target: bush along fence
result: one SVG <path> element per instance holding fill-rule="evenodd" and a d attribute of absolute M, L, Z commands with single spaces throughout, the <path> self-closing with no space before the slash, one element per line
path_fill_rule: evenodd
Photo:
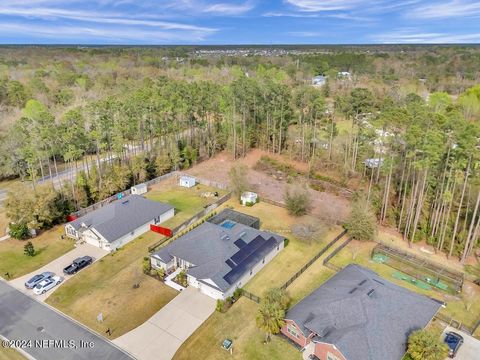
<path fill-rule="evenodd" d="M 206 208 L 199 212 L 176 227 L 172 229 L 172 236 L 168 238 L 164 238 L 159 241 L 148 248 L 148 252 L 152 252 L 167 242 L 171 242 L 190 231 L 217 213 L 213 211 L 217 208 L 222 204 L 231 198 L 231 192 L 226 194 L 213 203 Z"/>
<path fill-rule="evenodd" d="M 335 271 L 337 271 L 341 270 L 341 268 L 335 265 L 330 263 L 330 260 L 334 257 L 344 248 L 354 239 L 350 237 L 345 240 L 345 241 L 323 260 L 323 265 Z"/>
<path fill-rule="evenodd" d="M 289 285 L 295 280 L 304 272 L 317 260 L 327 251 L 339 240 L 347 233 L 347 230 L 344 230 L 339 234 L 331 241 L 324 247 L 312 258 L 298 271 L 284 284 L 280 287 L 282 290 L 286 290 Z"/>

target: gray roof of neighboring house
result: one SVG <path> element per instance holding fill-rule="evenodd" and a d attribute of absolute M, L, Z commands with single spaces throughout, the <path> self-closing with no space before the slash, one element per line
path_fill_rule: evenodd
<path fill-rule="evenodd" d="M 139 195 L 130 195 L 122 199 L 117 200 L 111 203 L 89 213 L 69 223 L 78 231 L 82 231 L 82 224 L 86 225 L 88 229 L 92 229 L 102 235 L 108 242 L 112 242 L 131 232 L 173 208 L 171 205 L 155 201 L 149 200 Z"/>
<path fill-rule="evenodd" d="M 404 355 L 409 334 L 416 329 L 424 328 L 438 311 L 442 304 L 434 300 L 394 284 L 379 276 L 373 271 L 355 264 L 350 264 L 289 310 L 285 318 L 295 321 L 307 337 L 312 332 L 316 334 L 314 341 L 323 342 L 335 345 L 348 360 L 400 360 Z"/>
<path fill-rule="evenodd" d="M 231 220 L 226 220 L 221 224 L 216 224 L 205 222 L 160 250 L 151 255 L 155 258 L 160 259 L 164 262 L 169 262 L 174 256 L 187 261 L 195 266 L 188 269 L 187 273 L 199 280 L 204 279 L 211 279 L 220 290 L 226 291 L 240 278 L 284 240 L 284 237 L 268 232 L 258 230 Z M 225 223 L 234 226 L 230 228 L 224 227 Z"/>

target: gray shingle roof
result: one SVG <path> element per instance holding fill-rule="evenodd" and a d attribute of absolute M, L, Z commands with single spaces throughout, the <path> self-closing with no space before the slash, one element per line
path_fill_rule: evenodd
<path fill-rule="evenodd" d="M 379 276 L 375 272 L 355 264 L 350 264 L 293 307 L 286 313 L 286 318 L 294 321 L 302 330 L 307 337 L 312 332 L 318 335 L 313 340 L 333 344 L 343 353 L 347 360 L 400 360 L 405 353 L 408 336 L 412 331 L 425 327 L 437 312 L 441 306 L 439 302 L 396 285 Z"/>
<path fill-rule="evenodd" d="M 81 224 L 85 224 L 88 228 L 92 228 L 103 236 L 107 241 L 112 242 L 129 233 L 141 226 L 160 216 L 174 207 L 171 205 L 155 201 L 149 200 L 139 195 L 131 195 L 113 202 L 89 213 L 69 223 L 77 230 L 81 232 L 83 228 Z"/>
<path fill-rule="evenodd" d="M 225 262 L 234 255 L 240 252 L 240 248 L 234 243 L 241 238 L 247 245 L 257 238 L 258 245 L 266 245 L 255 250 L 246 261 L 251 260 L 256 260 L 255 256 L 257 251 L 263 257 L 262 252 L 269 252 L 285 239 L 283 237 L 269 232 L 262 231 L 237 223 L 232 228 L 228 228 L 208 222 L 205 222 L 186 234 L 160 250 L 152 254 L 153 257 L 161 259 L 165 262 L 169 262 L 173 256 L 187 261 L 195 265 L 187 270 L 187 273 L 198 279 L 211 279 L 219 289 L 226 292 L 232 285 L 224 277 L 232 271 L 232 267 Z M 239 266 L 237 269 L 242 275 L 249 271 L 249 266 L 245 269 Z M 234 221 L 226 220 L 232 223 Z"/>

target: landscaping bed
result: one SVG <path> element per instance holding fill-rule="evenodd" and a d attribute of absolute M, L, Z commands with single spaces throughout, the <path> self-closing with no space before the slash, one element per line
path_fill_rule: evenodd
<path fill-rule="evenodd" d="M 29 273 L 45 265 L 74 248 L 74 241 L 68 238 L 61 239 L 63 232 L 63 226 L 58 226 L 42 233 L 38 236 L 34 238 L 26 240 L 19 240 L 11 238 L 0 242 L 0 276 L 5 277 L 5 273 L 9 273 L 11 279 L 19 277 Z M 24 254 L 24 247 L 28 240 L 32 242 L 36 254 L 32 257 L 28 256 Z"/>

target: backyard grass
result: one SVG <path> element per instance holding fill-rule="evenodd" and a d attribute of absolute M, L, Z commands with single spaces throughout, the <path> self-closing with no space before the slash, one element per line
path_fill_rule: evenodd
<path fill-rule="evenodd" d="M 29 273 L 45 265 L 74 248 L 74 242 L 68 239 L 62 240 L 61 237 L 63 230 L 63 226 L 59 226 L 44 232 L 34 238 L 30 239 L 36 251 L 36 255 L 32 257 L 24 255 L 24 246 L 27 241 L 17 240 L 12 238 L 0 242 L 0 276 L 4 276 L 4 274 L 8 272 L 11 278 L 16 278 Z"/>
<path fill-rule="evenodd" d="M 342 231 L 339 227 L 335 227 L 328 231 L 320 238 L 313 241 L 309 244 L 294 237 L 291 233 L 290 227 L 293 223 L 306 221 L 306 218 L 296 218 L 289 215 L 286 209 L 259 201 L 260 202 L 252 207 L 242 207 L 236 199 L 231 199 L 225 205 L 247 214 L 261 218 L 261 229 L 272 231 L 284 236 L 289 240 L 288 245 L 253 278 L 249 281 L 245 287 L 246 290 L 260 296 L 269 287 L 281 286 L 318 252 L 324 246 L 338 234 Z"/>
<path fill-rule="evenodd" d="M 0 360 L 26 360 L 26 358 L 16 350 L 14 349 L 8 348 L 4 348 L 0 346 Z"/>
<path fill-rule="evenodd" d="M 416 286 L 405 281 L 393 278 L 392 274 L 397 271 L 387 265 L 375 263 L 371 259 L 371 251 L 377 244 L 373 242 L 367 242 L 363 243 L 354 240 L 331 260 L 331 263 L 339 267 L 343 267 L 351 263 L 358 263 L 373 270 L 383 277 L 392 282 L 416 292 L 443 301 L 447 304 L 446 307 L 441 309 L 440 313 L 450 317 L 464 324 L 471 328 L 480 318 L 480 291 L 479 287 L 467 281 L 464 283 L 464 289 L 468 286 L 471 290 L 469 297 L 464 293 L 457 296 L 454 296 L 441 291 L 420 289 Z"/>
<path fill-rule="evenodd" d="M 116 338 L 135 328 L 143 323 L 177 295 L 176 291 L 160 282 L 142 273 L 142 258 L 148 254 L 147 248 L 159 240 L 161 236 L 152 232 L 148 232 L 127 244 L 119 250 L 101 259 L 72 278 L 56 291 L 47 299 L 47 303 L 53 306 L 103 335 L 108 327 L 112 333 L 111 338 Z M 102 312 L 104 322 L 98 322 L 96 316 Z M 133 285 L 139 283 L 140 287 L 135 289 Z"/>
<path fill-rule="evenodd" d="M 175 216 L 161 225 L 163 226 L 170 227 L 174 227 L 189 219 L 209 205 L 215 202 L 219 198 L 215 197 L 201 197 L 200 195 L 205 192 L 218 192 L 219 196 L 220 197 L 226 194 L 226 191 L 211 187 L 199 184 L 191 188 L 180 187 L 176 182 L 170 181 L 166 181 L 152 187 L 154 188 L 145 194 L 146 198 L 153 200 L 167 203 L 175 207 Z"/>
<path fill-rule="evenodd" d="M 264 359 L 289 360 L 302 359 L 301 354 L 298 349 L 291 344 L 281 336 L 273 336 L 270 343 L 264 344 L 265 334 L 257 328 L 255 321 L 258 305 L 242 296 L 237 303 L 224 314 L 216 312 L 209 317 L 183 344 L 174 356 L 175 360 L 197 359 L 199 358 L 212 360 L 227 359 L 242 359 L 257 360 Z M 233 354 L 232 356 L 220 346 L 225 338 L 233 340 Z"/>

